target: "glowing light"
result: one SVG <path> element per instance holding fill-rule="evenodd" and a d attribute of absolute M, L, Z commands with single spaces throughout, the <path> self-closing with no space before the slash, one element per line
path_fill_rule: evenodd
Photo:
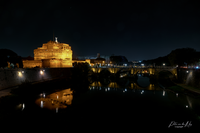
<path fill-rule="evenodd" d="M 127 89 L 124 90 L 127 91 Z"/>
<path fill-rule="evenodd" d="M 104 90 L 107 91 L 107 89 Z"/>
<path fill-rule="evenodd" d="M 188 105 L 186 105 L 186 108 L 188 108 Z"/>
<path fill-rule="evenodd" d="M 165 66 L 165 63 L 163 63 L 163 66 Z"/>
<path fill-rule="evenodd" d="M 178 97 L 178 93 L 176 93 L 176 97 Z"/>
<path fill-rule="evenodd" d="M 110 90 L 109 86 L 108 88 L 108 92 Z"/>
<path fill-rule="evenodd" d="M 58 100 L 58 96 L 57 94 L 57 98 Z"/>
<path fill-rule="evenodd" d="M 22 74 L 21 72 L 20 72 L 18 72 L 18 76 L 20 76 L 21 78 Z"/>
<path fill-rule="evenodd" d="M 21 72 L 24 73 L 24 71 Z"/>
<path fill-rule="evenodd" d="M 45 71 L 44 69 L 43 72 Z"/>
<path fill-rule="evenodd" d="M 189 73 L 189 71 L 186 71 L 186 73 Z"/>
<path fill-rule="evenodd" d="M 163 91 L 163 96 L 165 96 L 165 91 Z"/>
<path fill-rule="evenodd" d="M 43 97 L 45 98 L 45 93 L 43 93 Z"/>
<path fill-rule="evenodd" d="M 197 66 L 196 68 L 198 69 L 200 67 Z"/>
<path fill-rule="evenodd" d="M 57 44 L 58 40 L 57 42 L 57 37 L 55 37 L 55 41 Z"/>
<path fill-rule="evenodd" d="M 40 73 L 42 76 L 44 72 L 42 71 L 40 71 Z"/>
<path fill-rule="evenodd" d="M 43 108 L 43 101 L 41 101 L 40 107 Z"/>
<path fill-rule="evenodd" d="M 56 113 L 58 113 L 58 108 L 56 108 Z"/>
<path fill-rule="evenodd" d="M 25 107 L 25 104 L 23 102 L 22 109 L 23 111 Z"/>

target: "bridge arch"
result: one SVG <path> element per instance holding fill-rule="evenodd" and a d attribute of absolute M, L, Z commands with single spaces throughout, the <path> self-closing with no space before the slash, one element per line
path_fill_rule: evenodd
<path fill-rule="evenodd" d="M 100 71 L 100 77 L 106 78 L 111 76 L 111 74 L 109 70 L 108 69 L 104 69 Z"/>
<path fill-rule="evenodd" d="M 148 68 L 118 68 L 120 67 L 116 68 L 112 67 L 114 68 L 91 68 L 94 73 L 101 73 L 101 71 L 106 69 L 107 70 L 112 74 L 118 74 L 116 73 L 123 71 L 121 70 L 125 71 L 129 71 L 130 74 L 135 75 L 139 72 L 137 71 L 141 72 L 142 71 L 146 72 L 145 71 L 151 75 L 155 75 L 158 76 L 160 71 L 166 70 L 169 71 L 177 78 L 177 68 L 171 67 L 170 68 L 164 67 Z"/>
<path fill-rule="evenodd" d="M 120 79 L 116 81 L 117 85 L 120 87 L 128 87 L 130 82 L 129 79 Z"/>
<path fill-rule="evenodd" d="M 131 73 L 131 69 L 126 68 L 128 69 L 126 69 L 122 68 L 118 70 L 115 74 L 115 76 L 122 78 L 123 77 L 127 77 L 128 76 L 129 77 Z"/>

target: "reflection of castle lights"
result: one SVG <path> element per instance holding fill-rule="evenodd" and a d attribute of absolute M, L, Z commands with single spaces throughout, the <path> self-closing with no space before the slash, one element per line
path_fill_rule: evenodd
<path fill-rule="evenodd" d="M 43 101 L 41 101 L 40 107 L 43 108 Z"/>

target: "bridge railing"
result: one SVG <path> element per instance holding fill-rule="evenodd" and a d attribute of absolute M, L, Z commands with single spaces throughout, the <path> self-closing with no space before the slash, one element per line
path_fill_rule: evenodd
<path fill-rule="evenodd" d="M 138 67 L 132 66 L 103 66 L 99 67 L 95 66 L 97 67 L 90 67 L 93 68 L 152 68 L 165 69 L 172 69 L 177 67 L 167 66 L 158 66 L 154 67 L 144 66 L 136 66 Z"/>

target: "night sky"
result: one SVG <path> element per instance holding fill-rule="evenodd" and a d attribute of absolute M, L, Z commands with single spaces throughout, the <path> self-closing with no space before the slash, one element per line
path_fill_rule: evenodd
<path fill-rule="evenodd" d="M 15 52 L 22 57 L 33 56 L 33 50 L 45 43 L 53 39 L 53 31 L 59 42 L 68 43 L 72 48 L 73 52 L 73 56 L 80 56 L 97 55 L 98 52 L 101 55 L 121 55 L 126 56 L 129 61 L 136 60 L 143 60 L 152 59 L 169 54 L 173 49 L 190 47 L 200 51 L 200 11 L 198 1 L 184 0 L 177 1 L 177 0 L 163 2 L 163 0 L 156 1 L 152 0 L 144 1 L 143 0 L 133 1 L 118 0 L 112 1 L 95 0 L 91 1 L 81 0 L 67 0 L 63 1 L 57 0 L 43 0 L 30 2 L 29 0 L 24 1 L 18 0 L 7 0 L 1 1 L 0 10 L 0 49 L 9 49 Z"/>

